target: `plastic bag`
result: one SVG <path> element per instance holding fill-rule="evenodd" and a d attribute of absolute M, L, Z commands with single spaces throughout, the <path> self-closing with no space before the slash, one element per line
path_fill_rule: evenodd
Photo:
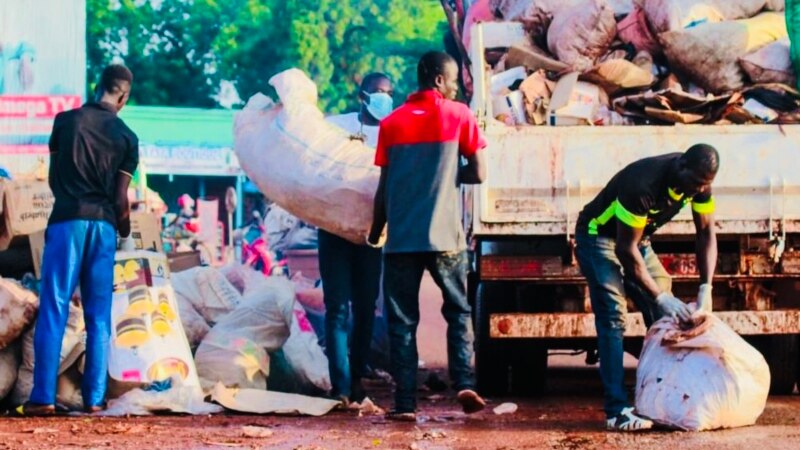
<path fill-rule="evenodd" d="M 239 307 L 224 317 L 213 327 L 197 349 L 195 360 L 203 389 L 209 390 L 218 382 L 230 387 L 266 389 L 266 379 L 269 373 L 269 358 L 267 352 L 275 351 L 284 345 L 290 334 L 295 293 L 291 281 L 280 277 L 269 277 L 248 288 Z"/>
<path fill-rule="evenodd" d="M 567 64 L 575 71 L 584 72 L 592 68 L 599 57 L 607 51 L 616 34 L 616 23 L 613 10 L 606 0 L 583 0 L 575 3 L 569 8 L 564 7 L 557 10 L 547 33 L 548 48 L 561 61 Z"/>
<path fill-rule="evenodd" d="M 695 315 L 694 327 L 686 331 L 680 329 L 676 323 L 669 318 L 661 319 L 652 326 L 646 336 L 637 371 L 636 398 L 636 408 L 639 413 L 661 424 L 694 431 L 743 426 L 754 424 L 765 408 L 770 385 L 770 375 L 768 366 L 762 355 L 745 341 L 721 320 L 710 314 Z"/>
<path fill-rule="evenodd" d="M 741 58 L 739 62 L 742 68 L 753 83 L 780 83 L 792 86 L 796 83 L 796 77 L 792 65 L 790 55 L 790 43 L 788 37 L 767 45 L 756 51 Z"/>
<path fill-rule="evenodd" d="M 203 317 L 197 311 L 190 300 L 180 294 L 176 294 L 176 300 L 178 309 L 178 313 L 187 339 L 192 350 L 195 350 L 211 328 Z"/>
<path fill-rule="evenodd" d="M 373 200 L 379 177 L 379 170 L 374 164 L 374 150 L 357 140 L 352 140 L 344 130 L 327 122 L 317 106 L 317 88 L 306 74 L 297 69 L 290 69 L 272 77 L 269 82 L 278 92 L 282 105 L 273 107 L 262 94 L 256 94 L 236 117 L 234 128 L 234 148 L 240 161 L 250 161 L 242 166 L 248 176 L 268 198 L 301 220 L 362 245 L 372 220 Z"/>
<path fill-rule="evenodd" d="M 284 355 L 299 382 L 311 384 L 325 393 L 331 389 L 331 383 L 327 357 L 318 343 L 317 336 L 306 315 L 305 311 L 301 305 L 295 303 L 291 325 L 291 333 L 283 348 Z"/>
<path fill-rule="evenodd" d="M 17 283 L 11 280 L 0 278 L 0 350 L 9 345 L 14 341 L 22 334 L 24 329 L 32 322 L 38 309 L 39 301 L 38 297 L 32 292 L 22 287 Z"/>
<path fill-rule="evenodd" d="M 755 18 L 728 22 L 704 24 L 687 30 L 667 32 L 659 35 L 665 54 L 672 66 L 687 74 L 701 87 L 712 93 L 717 94 L 740 89 L 744 84 L 744 73 L 739 64 L 739 59 L 756 50 L 787 35 L 783 13 L 762 13 Z"/>
<path fill-rule="evenodd" d="M 242 300 L 241 294 L 228 280 L 223 273 L 212 267 L 197 267 L 189 270 L 172 274 L 172 285 L 176 293 L 181 295 L 191 302 L 197 312 L 211 325 L 215 324 L 219 318 L 235 309 Z"/>

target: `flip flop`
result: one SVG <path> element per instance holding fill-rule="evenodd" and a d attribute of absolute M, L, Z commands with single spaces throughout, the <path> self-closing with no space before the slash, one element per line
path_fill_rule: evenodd
<path fill-rule="evenodd" d="M 17 417 L 41 417 L 60 416 L 69 413 L 70 409 L 60 404 L 52 405 L 43 405 L 26 402 L 25 404 L 19 406 L 12 411 L 12 416 Z"/>

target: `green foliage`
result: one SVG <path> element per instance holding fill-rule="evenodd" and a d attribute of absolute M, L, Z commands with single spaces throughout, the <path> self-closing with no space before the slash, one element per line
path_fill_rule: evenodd
<path fill-rule="evenodd" d="M 310 75 L 318 85 L 322 110 L 333 114 L 357 107 L 357 85 L 363 75 L 372 71 L 383 71 L 395 81 L 396 98 L 399 102 L 416 87 L 416 60 L 427 50 L 441 48 L 446 24 L 439 0 L 87 0 L 88 16 L 87 39 L 88 46 L 89 80 L 93 82 L 104 65 L 114 61 L 124 62 L 134 71 L 135 80 L 132 101 L 138 104 L 213 107 L 222 80 L 232 81 L 243 100 L 257 92 L 271 93 L 267 80 L 276 73 L 291 67 L 298 67 Z"/>

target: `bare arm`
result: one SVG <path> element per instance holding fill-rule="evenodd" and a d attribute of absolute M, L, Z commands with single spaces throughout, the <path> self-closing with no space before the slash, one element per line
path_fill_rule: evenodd
<path fill-rule="evenodd" d="M 714 276 L 718 253 L 716 236 L 714 226 L 714 218 L 712 213 L 699 213 L 693 210 L 693 218 L 697 234 L 696 243 L 696 256 L 700 277 L 701 284 L 710 284 Z"/>
<path fill-rule="evenodd" d="M 459 177 L 459 182 L 462 184 L 480 184 L 485 181 L 487 172 L 486 165 L 486 160 L 482 150 L 479 150 L 469 157 L 467 159 L 468 164 L 465 166 L 460 168 Z"/>
<path fill-rule="evenodd" d="M 617 224 L 616 254 L 622 265 L 627 278 L 638 283 L 647 292 L 655 299 L 662 291 L 647 269 L 645 262 L 638 247 L 644 232 L 644 228 L 634 228 L 621 222 Z"/>
<path fill-rule="evenodd" d="M 125 238 L 129 236 L 131 231 L 130 218 L 130 208 L 127 191 L 132 177 L 128 174 L 120 171 L 117 176 L 116 191 L 116 204 L 115 204 L 117 219 L 117 227 L 120 237 Z"/>
<path fill-rule="evenodd" d="M 373 221 L 368 237 L 368 242 L 375 244 L 379 242 L 382 233 L 387 221 L 386 207 L 385 202 L 385 191 L 386 179 L 388 171 L 387 167 L 381 167 L 381 171 L 379 181 L 374 200 Z"/>

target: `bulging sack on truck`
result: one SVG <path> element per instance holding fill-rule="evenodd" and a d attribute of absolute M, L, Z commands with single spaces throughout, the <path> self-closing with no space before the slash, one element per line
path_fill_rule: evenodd
<path fill-rule="evenodd" d="M 703 24 L 724 22 L 723 21 L 749 18 L 759 13 L 766 5 L 766 0 L 644 0 L 643 8 L 652 29 L 656 33 L 686 29 Z"/>
<path fill-rule="evenodd" d="M 770 375 L 768 365 L 761 354 L 718 318 L 710 314 L 696 315 L 692 329 L 683 330 L 669 318 L 659 320 L 648 331 L 637 369 L 636 408 L 639 413 L 661 424 L 686 430 L 697 431 L 753 425 L 764 410 L 770 385 Z"/>
<path fill-rule="evenodd" d="M 739 59 L 768 44 L 787 36 L 786 26 L 783 14 L 771 12 L 761 14 L 751 19 L 705 24 L 685 30 L 662 33 L 659 37 L 664 48 L 664 52 L 672 67 L 688 75 L 703 88 L 715 94 L 741 89 L 744 85 L 744 73 L 739 63 Z"/>
<path fill-rule="evenodd" d="M 767 45 L 758 50 L 743 57 L 739 62 L 742 68 L 753 83 L 780 83 L 794 86 L 796 82 L 796 76 L 793 69 L 790 57 L 790 42 L 788 38 L 785 38 Z"/>
<path fill-rule="evenodd" d="M 116 252 L 114 271 L 114 289 L 112 301 L 111 337 L 109 355 L 109 376 L 115 380 L 127 383 L 150 383 L 179 376 L 185 386 L 199 386 L 196 369 L 187 338 L 180 319 L 174 292 L 172 288 L 168 263 L 166 255 L 152 252 Z"/>
<path fill-rule="evenodd" d="M 204 339 L 196 351 L 195 360 L 203 389 L 207 391 L 219 382 L 228 387 L 266 389 L 266 379 L 269 373 L 269 361 L 268 352 L 280 349 L 289 337 L 292 320 L 295 291 L 291 282 L 283 277 L 265 278 L 256 285 L 249 287 L 239 307 L 219 320 Z"/>
<path fill-rule="evenodd" d="M 38 297 L 33 293 L 12 280 L 0 278 L 0 349 L 4 348 L 9 345 L 19 337 L 23 331 L 33 320 L 38 309 L 39 301 Z"/>
<path fill-rule="evenodd" d="M 277 91 L 282 105 L 275 106 L 263 95 L 257 94 L 250 99 L 244 109 L 237 114 L 234 127 L 235 151 L 247 175 L 268 198 L 300 219 L 356 243 L 363 244 L 372 220 L 373 200 L 379 177 L 379 170 L 374 164 L 375 150 L 352 138 L 346 131 L 327 122 L 317 106 L 317 90 L 312 80 L 299 69 L 290 69 L 271 77 L 270 83 Z"/>
<path fill-rule="evenodd" d="M 210 324 L 216 323 L 218 319 L 236 308 L 241 301 L 241 294 L 228 280 L 223 273 L 213 267 L 198 267 L 172 274 L 172 285 L 176 293 L 190 301 L 196 311 Z"/>
<path fill-rule="evenodd" d="M 616 22 L 613 10 L 606 0 L 582 0 L 571 4 L 569 8 L 564 7 L 556 11 L 547 33 L 548 48 L 560 61 L 566 63 L 575 71 L 584 72 L 592 68 L 597 60 L 607 51 L 616 34 Z"/>
<path fill-rule="evenodd" d="M 661 46 L 657 39 L 650 30 L 645 13 L 641 8 L 637 7 L 632 12 L 617 24 L 617 32 L 618 36 L 623 42 L 631 44 L 639 51 L 644 50 L 654 55 L 661 54 Z"/>

